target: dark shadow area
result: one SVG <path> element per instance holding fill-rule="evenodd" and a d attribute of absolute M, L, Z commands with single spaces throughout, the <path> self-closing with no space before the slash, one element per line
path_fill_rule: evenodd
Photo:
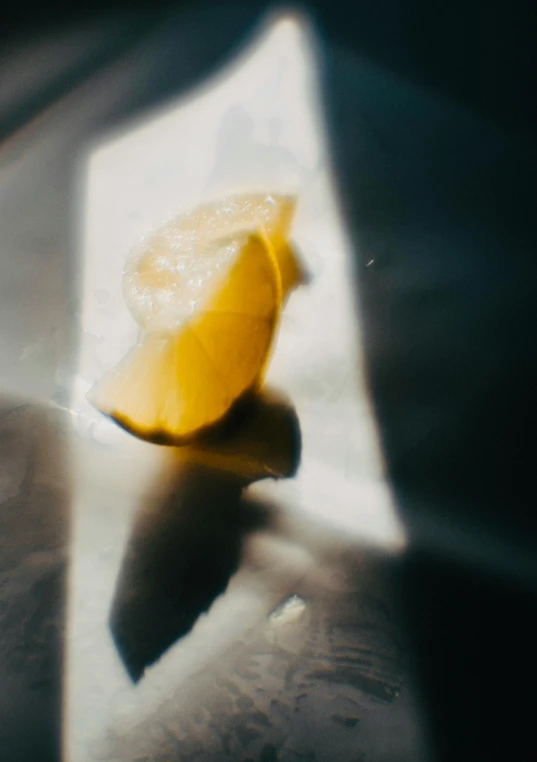
<path fill-rule="evenodd" d="M 520 0 L 510 3 L 456 0 L 448 4 L 418 0 L 364 0 L 359 3 L 314 0 L 295 4 L 300 8 L 314 14 L 330 44 L 341 45 L 369 59 L 372 63 L 405 79 L 446 95 L 486 118 L 509 129 L 523 130 L 530 136 L 536 124 L 536 100 L 528 94 L 537 90 L 537 71 L 534 42 L 536 25 L 535 5 L 529 0 Z M 4 13 L 3 36 L 7 39 L 14 35 L 21 37 L 46 31 L 53 34 L 75 23 L 88 25 L 113 14 L 145 17 L 149 28 L 154 20 L 161 22 L 160 33 L 169 34 L 165 45 L 155 55 L 180 65 L 177 74 L 186 66 L 198 75 L 208 64 L 215 65 L 223 50 L 234 46 L 239 38 L 248 33 L 262 11 L 291 5 L 260 0 L 237 0 L 216 6 L 215 2 L 195 3 L 190 0 L 159 0 L 158 4 L 143 0 L 98 0 L 89 7 L 62 0 L 44 6 L 35 0 L 8 0 Z M 164 82 L 153 81 L 157 88 L 173 86 L 171 67 Z M 182 40 L 176 53 L 170 43 L 174 38 Z M 210 39 L 212 51 L 205 44 Z"/>
<path fill-rule="evenodd" d="M 524 588 L 507 578 L 502 578 L 435 555 L 415 552 L 399 570 L 398 585 L 399 616 L 408 635 L 412 665 L 426 707 L 431 735 L 439 762 L 457 759 L 465 761 L 523 759 L 532 740 L 535 702 L 535 678 L 537 674 L 536 631 L 537 598 L 534 591 Z"/>
<path fill-rule="evenodd" d="M 260 477 L 287 478 L 295 473 L 300 460 L 300 430 L 293 407 L 266 393 L 244 405 L 212 441 L 173 451 L 175 460 L 166 497 L 156 505 L 152 502 L 136 518 L 120 573 L 110 618 L 110 625 L 117 648 L 131 678 L 136 682 L 143 676 L 144 669 L 158 659 L 173 643 L 191 630 L 199 616 L 208 610 L 216 597 L 224 592 L 231 577 L 239 566 L 244 537 L 250 532 L 270 524 L 269 512 L 242 499 L 243 489 Z"/>
<path fill-rule="evenodd" d="M 82 24 L 73 23 L 50 37 L 43 33 L 34 40 L 9 40 L 0 52 L 0 61 L 3 68 L 9 69 L 9 75 L 3 79 L 2 96 L 0 104 L 0 141 L 21 129 L 49 107 L 82 84 L 126 52 L 134 44 L 141 41 L 154 21 L 154 14 L 147 13 L 140 17 L 134 16 L 121 19 L 111 14 L 106 24 L 93 20 L 89 30 Z"/>
<path fill-rule="evenodd" d="M 4 397 L 0 401 L 0 745 L 2 758 L 11 762 L 26 762 L 33 759 L 54 762 L 60 759 L 63 667 L 63 638 L 65 622 L 66 567 L 69 520 L 69 494 L 65 471 L 65 452 L 61 421 L 55 413 L 43 407 Z"/>
<path fill-rule="evenodd" d="M 0 54 L 2 106 L 0 113 L 0 135 L 4 140 L 26 131 L 27 126 L 69 98 L 79 99 L 81 90 L 99 88 L 102 101 L 93 93 L 86 92 L 83 97 L 94 101 L 94 113 L 86 117 L 83 129 L 85 137 L 112 127 L 129 118 L 135 118 L 169 98 L 183 94 L 201 83 L 235 58 L 249 41 L 261 22 L 267 4 L 259 0 L 248 3 L 231 3 L 216 12 L 213 0 L 197 3 L 189 2 L 123 5 L 85 10 L 70 4 L 68 8 L 61 2 L 47 6 L 44 19 L 36 2 L 30 24 L 25 17 L 21 26 L 14 17 L 12 27 L 6 22 L 0 31 Z M 65 120 L 67 125 L 74 120 L 70 112 Z M 78 128 L 70 137 L 81 138 Z"/>
<path fill-rule="evenodd" d="M 490 124 L 432 93 L 374 67 L 365 59 L 333 46 L 326 58 L 325 99 L 340 194 L 356 248 L 355 269 L 368 377 L 391 482 L 410 540 L 410 551 L 398 577 L 401 629 L 407 632 L 438 760 L 522 759 L 531 740 L 529 710 L 534 704 L 535 650 L 537 603 L 537 534 L 533 455 L 528 439 L 533 431 L 537 313 L 536 151 L 534 143 L 508 138 Z"/>

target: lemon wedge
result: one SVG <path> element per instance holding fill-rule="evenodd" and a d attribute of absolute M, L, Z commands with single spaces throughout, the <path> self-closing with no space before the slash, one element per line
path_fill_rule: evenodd
<path fill-rule="evenodd" d="M 229 269 L 236 256 L 235 238 L 248 230 L 258 232 L 270 242 L 280 275 L 283 298 L 304 280 L 302 269 L 295 253 L 287 240 L 296 205 L 295 197 L 262 193 L 226 196 L 177 216 L 151 235 L 129 255 L 124 271 L 123 291 L 126 302 L 135 319 L 144 330 L 171 332 L 180 327 L 196 310 L 207 294 Z M 227 246 L 221 245 L 224 240 L 229 241 Z"/>
<path fill-rule="evenodd" d="M 210 279 L 211 293 L 202 303 L 198 302 L 187 318 L 174 330 L 149 330 L 142 333 L 140 340 L 117 367 L 104 376 L 88 396 L 91 403 L 136 436 L 152 441 L 181 444 L 189 440 L 224 417 L 237 400 L 259 385 L 270 351 L 282 304 L 282 276 L 275 250 L 268 238 L 261 234 L 235 234 L 229 239 L 210 242 L 215 258 L 225 252 L 226 267 Z M 151 319 L 146 324 L 155 325 Z"/>

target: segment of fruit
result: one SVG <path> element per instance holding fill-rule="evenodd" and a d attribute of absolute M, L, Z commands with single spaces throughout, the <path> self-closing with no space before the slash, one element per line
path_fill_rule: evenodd
<path fill-rule="evenodd" d="M 234 237 L 236 254 L 227 271 L 212 281 L 209 296 L 178 329 L 171 332 L 148 331 L 118 366 L 106 375 L 88 395 L 89 400 L 102 412 L 110 416 L 132 433 L 144 439 L 169 443 L 181 443 L 187 441 L 223 418 L 237 400 L 259 385 L 269 355 L 281 308 L 282 290 L 280 270 L 272 246 L 265 236 L 254 234 Z"/>
<path fill-rule="evenodd" d="M 304 280 L 303 271 L 288 238 L 296 203 L 293 197 L 274 194 L 245 194 L 225 197 L 178 216 L 149 237 L 142 246 L 130 253 L 125 267 L 123 287 L 126 301 L 137 322 L 146 330 L 171 331 L 178 327 L 195 312 L 199 305 L 204 303 L 214 286 L 229 269 L 237 254 L 237 237 L 247 230 L 261 234 L 270 241 L 279 268 L 284 298 Z"/>

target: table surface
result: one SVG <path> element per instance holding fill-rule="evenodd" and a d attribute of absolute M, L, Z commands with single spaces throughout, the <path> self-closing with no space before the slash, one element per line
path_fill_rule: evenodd
<path fill-rule="evenodd" d="M 178 96 L 193 76 L 181 53 L 196 15 L 142 32 L 133 19 L 46 41 L 17 67 L 21 80 L 51 83 L 61 92 L 1 146 L 0 409 L 0 739 L 10 762 L 31 758 L 77 760 L 316 760 L 415 762 L 436 759 L 431 738 L 445 727 L 429 710 L 427 677 L 460 702 L 461 729 L 477 695 L 487 704 L 488 671 L 479 686 L 459 681 L 466 654 L 448 655 L 462 621 L 451 594 L 458 584 L 468 643 L 474 642 L 501 600 L 508 624 L 495 623 L 498 638 L 524 652 L 526 614 L 536 578 L 532 526 L 521 501 L 528 455 L 505 474 L 492 432 L 516 436 L 507 388 L 521 405 L 526 382 L 516 371 L 531 352 L 532 290 L 527 261 L 534 153 L 521 132 L 514 136 L 456 105 L 317 35 L 307 20 L 268 21 L 212 76 Z M 95 414 L 83 400 L 88 385 L 128 347 L 136 331 L 118 293 L 125 250 L 168 214 L 224 191 L 268 184 L 299 194 L 299 206 L 293 234 L 313 279 L 289 300 L 267 382 L 286 395 L 285 411 L 301 429 L 300 467 L 293 479 L 260 482 L 241 492 L 222 474 L 171 464 L 164 449 L 136 442 Z M 453 579 L 431 566 L 430 585 L 412 566 L 415 553 L 477 572 Z M 481 580 L 490 576 L 513 585 L 495 599 Z M 473 624 L 470 590 L 483 607 L 483 625 Z M 187 636 L 177 639 L 204 608 L 215 599 Z M 510 501 L 510 522 L 494 502 Z M 494 674 L 496 689 L 507 690 L 507 678 Z M 63 59 L 64 72 L 42 64 Z M 198 59 L 211 60 L 208 40 Z M 466 750 L 483 738 L 477 729 Z"/>

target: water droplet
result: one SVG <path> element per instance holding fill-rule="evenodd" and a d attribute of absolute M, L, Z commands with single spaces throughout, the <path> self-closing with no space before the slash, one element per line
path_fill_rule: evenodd
<path fill-rule="evenodd" d="M 293 595 L 273 611 L 270 615 L 270 619 L 273 624 L 278 625 L 285 624 L 289 622 L 297 620 L 303 613 L 306 607 L 306 603 L 303 599 L 296 595 Z"/>

